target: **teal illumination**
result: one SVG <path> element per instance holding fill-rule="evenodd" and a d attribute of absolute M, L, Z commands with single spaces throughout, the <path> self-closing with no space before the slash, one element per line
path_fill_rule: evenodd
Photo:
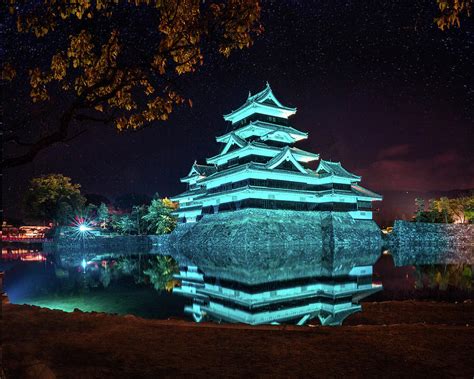
<path fill-rule="evenodd" d="M 175 214 L 181 222 L 197 222 L 206 214 L 238 210 L 245 208 L 290 209 L 313 211 L 329 211 L 346 212 L 354 219 L 372 219 L 372 201 L 381 200 L 381 196 L 360 186 L 361 177 L 350 173 L 339 163 L 319 159 L 319 154 L 306 151 L 292 146 L 297 142 L 308 137 L 308 133 L 300 131 L 290 126 L 289 117 L 296 113 L 296 108 L 285 107 L 275 96 L 268 83 L 266 87 L 257 94 L 249 96 L 244 104 L 236 110 L 224 116 L 225 121 L 231 121 L 233 130 L 215 139 L 224 146 L 217 155 L 206 159 L 207 165 L 193 164 L 189 173 L 180 180 L 188 186 L 188 190 L 170 199 L 180 204 Z"/>

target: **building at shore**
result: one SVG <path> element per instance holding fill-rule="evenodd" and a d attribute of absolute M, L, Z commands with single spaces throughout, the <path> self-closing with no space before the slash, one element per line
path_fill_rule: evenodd
<path fill-rule="evenodd" d="M 206 214 L 237 210 L 245 208 L 285 209 L 311 211 L 325 211 L 348 212 L 354 219 L 372 219 L 372 202 L 383 198 L 360 185 L 361 177 L 349 172 L 338 162 L 320 159 L 319 154 L 303 150 L 293 146 L 298 142 L 308 138 L 308 133 L 298 130 L 291 126 L 289 118 L 296 113 L 296 108 L 285 106 L 275 97 L 268 82 L 266 88 L 254 95 L 250 94 L 244 104 L 224 117 L 225 121 L 230 123 L 229 131 L 215 139 L 222 146 L 218 154 L 206 159 L 206 165 L 194 162 L 188 174 L 180 180 L 188 186 L 186 191 L 170 199 L 180 203 L 176 213 L 180 222 L 196 222 Z"/>

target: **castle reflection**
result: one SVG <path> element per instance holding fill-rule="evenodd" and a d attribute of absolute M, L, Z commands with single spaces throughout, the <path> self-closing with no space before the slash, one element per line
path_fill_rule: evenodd
<path fill-rule="evenodd" d="M 205 320 L 246 323 L 250 325 L 284 323 L 293 323 L 301 325 L 318 318 L 322 325 L 341 325 L 348 316 L 361 310 L 360 300 L 382 289 L 382 285 L 373 282 L 372 273 L 372 265 L 380 254 L 379 250 L 359 252 L 341 250 L 324 253 L 321 249 L 301 246 L 296 248 L 265 248 L 260 251 L 244 252 L 230 264 L 216 266 L 213 262 L 212 255 L 193 256 L 193 262 L 185 258 L 182 251 L 179 258 L 180 272 L 174 276 L 181 284 L 172 291 L 191 300 L 191 304 L 185 307 L 185 312 L 198 322 Z M 271 262 L 270 257 L 288 257 L 282 262 Z M 255 259 L 240 259 L 247 253 Z M 214 254 L 220 257 L 226 254 Z"/>

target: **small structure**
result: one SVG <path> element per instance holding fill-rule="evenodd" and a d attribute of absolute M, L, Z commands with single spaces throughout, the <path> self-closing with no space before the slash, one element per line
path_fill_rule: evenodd
<path fill-rule="evenodd" d="M 197 222 L 203 215 L 246 208 L 253 208 L 348 212 L 354 219 L 372 219 L 372 202 L 383 197 L 360 186 L 361 177 L 349 172 L 338 162 L 319 160 L 319 154 L 310 152 L 294 147 L 294 143 L 308 138 L 308 133 L 295 129 L 290 125 L 289 117 L 296 113 L 296 109 L 282 104 L 275 96 L 268 83 L 261 92 L 254 95 L 250 94 L 244 104 L 236 110 L 224 116 L 225 120 L 231 123 L 232 130 L 216 138 L 222 145 L 220 153 L 206 160 L 207 165 L 194 163 L 187 175 L 180 180 L 188 186 L 186 191 L 170 199 L 179 203 L 179 208 L 176 212 L 180 222 Z"/>
<path fill-rule="evenodd" d="M 11 242 L 34 243 L 40 243 L 46 240 L 45 236 L 47 232 L 51 229 L 51 225 L 47 226 L 42 226 L 34 225 L 17 227 L 7 224 L 5 221 L 2 223 L 1 238 L 3 242 Z"/>

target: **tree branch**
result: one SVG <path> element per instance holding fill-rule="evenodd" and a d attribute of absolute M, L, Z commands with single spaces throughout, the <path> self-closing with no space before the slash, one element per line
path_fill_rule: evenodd
<path fill-rule="evenodd" d="M 59 128 L 54 132 L 41 138 L 36 142 L 31 144 L 27 152 L 21 155 L 12 158 L 8 158 L 2 161 L 2 168 L 5 169 L 11 168 L 30 162 L 44 149 L 58 142 L 64 141 L 67 137 L 69 127 L 74 113 L 78 105 L 75 101 L 68 110 L 61 116 Z"/>
<path fill-rule="evenodd" d="M 75 113 L 78 109 L 83 109 L 85 104 L 88 109 L 92 104 L 86 101 L 87 96 L 114 79 L 117 69 L 112 70 L 112 75 L 108 75 L 101 80 L 90 87 L 74 101 L 68 109 L 61 116 L 58 129 L 30 144 L 23 146 L 27 146 L 30 148 L 24 153 L 15 157 L 2 160 L 2 168 L 5 169 L 16 167 L 30 162 L 43 150 L 52 145 L 59 142 L 65 142 L 78 136 L 78 135 L 72 137 L 68 140 L 68 133 L 71 122 L 76 118 Z M 117 86 L 112 93 L 116 93 L 122 86 Z M 85 119 L 86 115 L 77 115 Z M 111 94 L 106 95 L 111 97 Z M 103 100 L 100 98 L 99 102 Z"/>

